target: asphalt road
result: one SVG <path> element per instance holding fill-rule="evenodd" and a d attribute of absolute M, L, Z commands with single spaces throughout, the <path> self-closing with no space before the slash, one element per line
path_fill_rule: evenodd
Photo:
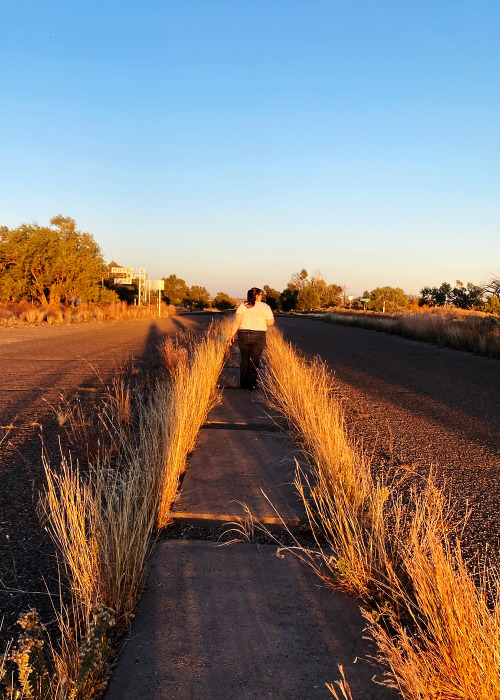
<path fill-rule="evenodd" d="M 469 548 L 488 542 L 497 553 L 500 522 L 500 362 L 368 330 L 335 325 L 304 317 L 278 317 L 277 326 L 308 356 L 321 355 L 334 374 L 339 395 L 344 401 L 348 427 L 373 457 L 375 467 L 383 469 L 391 460 L 418 472 L 434 468 L 439 477 L 446 480 L 460 514 L 468 501 L 473 510 L 465 532 Z M 5 617 L 0 636 L 0 647 L 18 631 L 14 625 L 19 613 L 31 605 L 41 610 L 45 621 L 53 616 L 46 588 L 57 591 L 58 585 L 53 546 L 39 524 L 37 509 L 43 479 L 41 460 L 42 440 L 51 458 L 57 459 L 59 430 L 55 414 L 62 397 L 78 396 L 95 400 L 115 372 L 126 371 L 130 364 L 152 366 L 161 360 L 157 347 L 165 335 L 205 326 L 211 316 L 195 314 L 153 321 L 148 320 L 73 326 L 0 328 L 0 427 L 0 501 L 0 618 Z"/>
<path fill-rule="evenodd" d="M 307 317 L 278 317 L 277 324 L 287 338 L 308 357 L 319 355 L 333 372 L 338 393 L 344 402 L 348 428 L 373 458 L 374 466 L 382 469 L 392 461 L 418 473 L 426 474 L 430 468 L 451 493 L 459 516 L 464 514 L 467 502 L 472 511 L 463 536 L 469 552 L 488 543 L 498 555 L 500 551 L 498 540 L 500 529 L 500 361 L 490 359 L 374 331 L 333 324 Z"/>
<path fill-rule="evenodd" d="M 191 314 L 163 319 L 75 325 L 0 328 L 0 655 L 7 640 L 18 635 L 20 630 L 15 624 L 19 614 L 32 606 L 39 611 L 44 622 L 53 619 L 54 615 L 47 590 L 57 594 L 59 586 L 54 548 L 46 532 L 40 527 L 39 498 L 44 485 L 42 462 L 42 445 L 52 464 L 57 464 L 60 459 L 60 439 L 63 448 L 67 447 L 65 431 L 58 426 L 57 409 L 76 396 L 87 406 L 99 401 L 107 383 L 118 373 L 127 373 L 133 366 L 140 372 L 142 367 L 151 368 L 162 361 L 159 347 L 162 339 L 185 329 L 192 330 L 203 328 L 211 319 L 211 314 Z"/>

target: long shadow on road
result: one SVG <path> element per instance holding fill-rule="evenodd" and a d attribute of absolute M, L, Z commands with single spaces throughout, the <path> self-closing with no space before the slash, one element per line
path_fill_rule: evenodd
<path fill-rule="evenodd" d="M 66 361 L 43 373 L 23 377 L 22 392 L 0 390 L 0 425 L 7 425 L 17 416 L 16 424 L 0 447 L 0 620 L 4 620 L 0 630 L 0 656 L 7 641 L 18 636 L 20 629 L 16 624 L 19 615 L 31 607 L 37 609 L 43 622 L 53 628 L 54 612 L 50 595 L 58 596 L 59 577 L 55 549 L 39 518 L 39 501 L 45 482 L 42 461 L 42 451 L 46 454 L 52 466 L 60 462 L 62 452 L 68 454 L 70 444 L 66 432 L 58 423 L 55 409 L 61 400 L 61 384 L 66 400 L 79 397 L 86 411 L 91 411 L 104 397 L 106 387 L 117 373 L 138 381 L 144 373 L 157 372 L 163 365 L 162 345 L 168 335 L 175 335 L 187 325 L 165 319 L 160 323 L 152 322 L 140 353 L 131 338 L 129 358 L 120 364 L 107 354 L 90 363 L 78 361 L 70 376 L 66 374 L 66 382 L 61 382 L 61 375 L 69 369 Z M 68 345 L 65 351 L 75 357 L 82 348 Z M 203 327 L 205 320 L 198 319 L 189 322 L 190 327 Z M 20 343 L 17 353 L 21 359 L 23 351 Z M 11 376 L 15 381 L 15 370 L 11 368 Z"/>

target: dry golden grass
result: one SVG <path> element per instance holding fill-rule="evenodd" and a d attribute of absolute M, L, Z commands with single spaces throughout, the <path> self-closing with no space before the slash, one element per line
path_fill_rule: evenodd
<path fill-rule="evenodd" d="M 343 668 L 340 664 L 339 669 L 341 674 L 342 680 L 334 682 L 339 688 L 342 694 L 342 697 L 346 700 L 354 700 L 351 690 L 345 676 Z M 336 700 L 341 700 L 339 695 L 333 684 L 326 684 L 327 688 Z"/>
<path fill-rule="evenodd" d="M 327 322 L 351 325 L 401 335 L 413 339 L 431 342 L 450 348 L 469 351 L 477 354 L 496 358 L 500 358 L 500 317 L 490 314 L 447 307 L 425 308 L 410 313 L 392 314 L 382 314 L 358 312 L 331 312 L 322 317 Z"/>
<path fill-rule="evenodd" d="M 331 378 L 325 366 L 318 360 L 307 364 L 277 332 L 269 333 L 266 355 L 266 367 L 262 382 L 267 401 L 287 418 L 291 430 L 302 444 L 311 465 L 313 484 L 301 471 L 297 474 L 296 485 L 303 498 L 313 532 L 319 532 L 325 537 L 335 553 L 334 557 L 325 556 L 322 560 L 326 578 L 335 577 L 335 585 L 341 585 L 365 598 L 372 597 L 374 585 L 386 585 L 394 579 L 394 566 L 392 559 L 397 557 L 387 545 L 384 505 L 391 495 L 387 485 L 373 479 L 366 459 L 362 452 L 346 435 L 343 413 L 339 404 L 334 398 Z M 400 500 L 395 501 L 398 511 L 393 527 L 398 528 L 402 521 L 403 510 Z"/>
<path fill-rule="evenodd" d="M 0 302 L 0 326 L 37 325 L 44 323 L 51 325 L 71 324 L 73 323 L 114 321 L 147 318 L 155 318 L 159 315 L 157 305 L 140 306 L 127 305 L 127 303 L 118 301 L 110 304 L 94 303 L 84 303 L 78 306 L 58 305 L 51 305 L 44 307 L 38 304 L 32 304 L 28 302 Z M 162 303 L 161 308 L 162 317 L 177 313 L 175 307 Z"/>
<path fill-rule="evenodd" d="M 403 624 L 394 613 L 389 618 L 391 632 L 368 616 L 371 630 L 384 658 L 391 668 L 396 686 L 405 698 L 413 700 L 457 699 L 472 700 L 499 700 L 500 692 L 500 604 L 498 593 L 493 604 L 488 599 L 491 581 L 484 580 L 477 586 L 463 561 L 458 543 L 450 550 L 448 538 L 430 538 L 423 544 L 412 532 L 411 546 L 404 563 L 412 584 L 412 595 L 406 598 L 406 610 L 413 614 L 413 624 Z"/>
<path fill-rule="evenodd" d="M 58 618 L 63 643 L 60 650 L 52 650 L 51 656 L 55 671 L 51 687 L 51 692 L 67 678 L 61 689 L 74 693 L 60 697 L 90 698 L 89 689 L 102 681 L 108 640 L 120 635 L 129 624 L 144 582 L 145 568 L 153 543 L 163 472 L 169 447 L 166 418 L 173 395 L 172 387 L 166 381 L 157 381 L 146 396 L 137 391 L 132 394 L 121 389 L 122 402 L 117 401 L 116 386 L 102 410 L 102 423 L 111 436 L 106 448 L 100 451 L 83 469 L 65 458 L 56 470 L 45 462 L 47 489 L 44 505 L 48 529 L 61 555 L 62 566 L 71 591 L 72 608 L 61 607 Z M 92 639 L 92 630 L 100 628 L 107 617 L 112 618 L 113 634 L 109 636 L 106 625 L 97 639 Z M 127 409 L 131 405 L 134 415 L 134 425 L 132 429 Z"/>
<path fill-rule="evenodd" d="M 226 320 L 211 325 L 201 341 L 187 344 L 191 346 L 189 351 L 185 344 L 175 346 L 168 340 L 165 346 L 165 363 L 171 374 L 173 394 L 167 423 L 169 432 L 168 439 L 169 449 L 164 469 L 157 523 L 158 528 L 164 527 L 170 520 L 170 507 L 177 488 L 179 476 L 185 471 L 188 454 L 193 451 L 200 427 L 205 421 L 208 412 L 219 399 L 216 389 L 217 381 L 221 371 L 227 351 L 226 339 L 229 334 L 230 321 Z"/>
<path fill-rule="evenodd" d="M 493 567 L 478 580 L 463 561 L 448 500 L 430 479 L 403 492 L 396 472 L 384 483 L 374 480 L 359 448 L 347 438 L 341 409 L 333 393 L 331 381 L 325 366 L 318 361 L 310 363 L 297 356 L 290 345 L 275 333 L 269 337 L 263 383 L 268 403 L 284 414 L 309 459 L 311 476 L 297 472 L 296 484 L 302 496 L 313 530 L 325 537 L 330 549 L 299 552 L 326 582 L 354 591 L 365 601 L 372 634 L 378 642 L 382 658 L 392 671 L 392 682 L 409 700 L 498 700 L 500 696 L 500 606 L 498 592 L 498 571 Z"/>
<path fill-rule="evenodd" d="M 197 433 L 209 409 L 217 399 L 216 386 L 226 352 L 227 322 L 211 325 L 202 338 L 184 338 L 184 345 L 174 348 L 170 343 L 170 372 L 158 379 L 131 389 L 120 380 L 114 384 L 94 423 L 100 428 L 92 432 L 92 440 L 99 442 L 99 448 L 83 450 L 92 457 L 83 468 L 64 456 L 57 470 L 44 461 L 47 485 L 43 504 L 47 528 L 61 555 L 62 567 L 71 592 L 72 606 L 61 605 L 56 613 L 62 640 L 61 647 L 56 649 L 45 642 L 45 632 L 36 619 L 32 627 L 37 636 L 23 642 L 26 653 L 17 653 L 16 661 L 23 694 L 14 697 L 86 699 L 104 689 L 106 660 L 110 647 L 129 625 L 145 579 L 145 570 L 157 529 L 168 523 L 170 509 L 188 454 L 194 449 Z M 89 421 L 85 421 L 79 407 L 75 418 L 65 412 L 64 419 L 73 438 L 88 439 Z"/>

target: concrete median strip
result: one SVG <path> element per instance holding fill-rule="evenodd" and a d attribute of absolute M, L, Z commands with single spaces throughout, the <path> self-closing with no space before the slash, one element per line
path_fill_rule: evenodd
<path fill-rule="evenodd" d="M 107 700 L 132 700 L 147 698 L 178 700 L 221 700 L 273 698 L 291 700 L 332 697 L 325 684 L 340 678 L 338 664 L 343 666 L 355 700 L 394 700 L 398 694 L 372 681 L 374 675 L 381 679 L 383 670 L 367 658 L 377 650 L 363 637 L 364 622 L 357 602 L 351 596 L 326 588 L 311 569 L 290 552 L 269 544 L 235 543 L 224 546 L 201 538 L 197 540 L 172 539 L 158 542 L 150 574 L 129 638 L 124 643 L 106 695 Z M 202 431 L 171 515 L 179 522 L 200 528 L 234 523 L 248 515 L 269 528 L 286 525 L 292 532 L 306 521 L 303 506 L 292 485 L 296 459 L 301 459 L 285 432 L 276 433 L 276 426 L 254 394 L 241 391 L 223 391 L 223 402 L 210 413 L 209 424 L 217 424 L 218 429 Z"/>

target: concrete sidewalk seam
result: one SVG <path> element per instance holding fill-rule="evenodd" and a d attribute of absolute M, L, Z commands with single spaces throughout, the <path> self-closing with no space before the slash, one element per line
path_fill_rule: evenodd
<path fill-rule="evenodd" d="M 172 512 L 172 518 L 185 521 L 192 520 L 224 522 L 230 523 L 237 522 L 246 519 L 247 515 L 228 514 L 198 513 L 194 512 Z M 252 516 L 253 521 L 257 524 L 272 525 L 295 526 L 299 526 L 306 523 L 298 518 L 291 519 L 267 516 L 261 517 L 256 517 Z"/>
<path fill-rule="evenodd" d="M 283 432 L 283 428 L 278 425 L 274 425 L 266 423 L 231 422 L 227 421 L 209 421 L 202 425 L 200 429 L 220 429 L 243 430 L 247 430 L 259 432 Z"/>

